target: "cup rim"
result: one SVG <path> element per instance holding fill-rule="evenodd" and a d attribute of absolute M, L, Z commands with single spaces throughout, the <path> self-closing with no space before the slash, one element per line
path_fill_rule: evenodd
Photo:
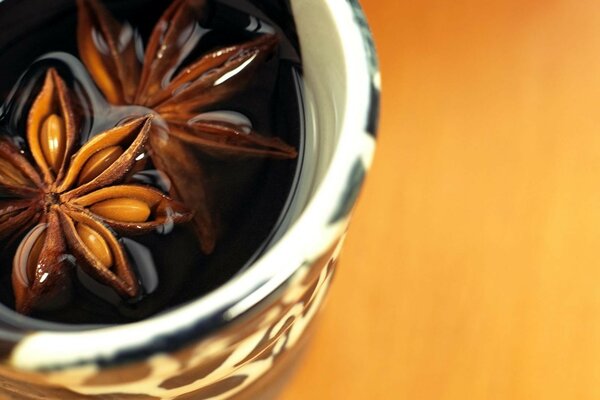
<path fill-rule="evenodd" d="M 347 73 L 344 83 L 348 89 L 345 106 L 346 112 L 340 123 L 340 135 L 332 158 L 316 191 L 294 224 L 263 254 L 255 260 L 252 266 L 241 272 L 219 287 L 198 299 L 141 321 L 120 325 L 73 331 L 38 331 L 24 336 L 16 345 L 10 355 L 10 365 L 25 369 L 54 369 L 101 361 L 101 365 L 111 365 L 146 357 L 150 354 L 175 350 L 247 316 L 253 308 L 287 283 L 302 266 L 310 262 L 305 252 L 319 254 L 345 232 L 348 214 L 341 215 L 338 221 L 331 221 L 331 209 L 322 205 L 331 202 L 331 195 L 343 193 L 347 182 L 339 179 L 357 165 L 346 154 L 360 154 L 363 168 L 367 169 L 372 160 L 374 140 L 378 122 L 380 79 L 372 38 L 363 12 L 357 0 L 323 0 L 331 13 L 334 25 L 339 34 Z M 324 230 L 319 244 L 309 243 L 296 250 L 292 244 L 302 242 L 302 233 L 307 231 Z M 107 348 L 88 345 L 99 340 L 112 344 Z M 348 213 L 355 201 L 357 193 L 353 192 L 347 202 Z M 71 349 L 68 355 L 62 355 L 52 349 L 61 349 L 64 345 Z M 367 140 L 357 140 L 357 129 Z M 310 246 L 321 246 L 321 250 L 306 250 Z M 354 189 L 361 188 L 363 174 Z M 15 340 L 8 332 L 5 340 Z M 280 259 L 291 261 L 281 264 Z"/>

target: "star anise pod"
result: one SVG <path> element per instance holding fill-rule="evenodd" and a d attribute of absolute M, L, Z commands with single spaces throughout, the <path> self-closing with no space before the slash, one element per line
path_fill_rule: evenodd
<path fill-rule="evenodd" d="M 77 265 L 94 279 L 112 288 L 124 298 L 136 297 L 140 290 L 135 274 L 123 248 L 115 234 L 132 235 L 147 233 L 166 225 L 191 220 L 191 214 L 183 206 L 150 187 L 138 185 L 121 185 L 117 183 L 127 175 L 138 157 L 144 153 L 151 125 L 152 115 L 139 118 L 96 135 L 77 150 L 79 138 L 77 118 L 74 114 L 68 88 L 54 69 L 48 69 L 42 89 L 33 103 L 28 116 L 26 138 L 29 154 L 19 148 L 7 137 L 0 137 L 0 240 L 18 237 L 25 233 L 13 259 L 12 281 L 17 311 L 26 314 L 43 304 L 48 303 L 71 285 L 72 263 L 68 254 L 74 256 Z"/>
<path fill-rule="evenodd" d="M 136 50 L 142 48 L 141 40 L 128 25 L 121 25 L 98 0 L 78 0 L 78 42 L 80 56 L 98 86 L 110 102 L 117 105 L 134 104 L 151 108 L 167 121 L 170 137 L 151 132 L 149 141 L 152 161 L 172 179 L 172 194 L 194 209 L 194 221 L 203 251 L 210 254 L 215 244 L 216 229 L 201 168 L 190 145 L 213 153 L 217 152 L 235 155 L 266 156 L 277 158 L 295 158 L 297 151 L 280 139 L 263 136 L 248 128 L 234 123 L 197 117 L 205 109 L 234 95 L 248 85 L 256 70 L 276 48 L 279 39 L 274 35 L 266 34 L 242 44 L 216 49 L 188 65 L 183 64 L 198 42 L 199 18 L 207 11 L 207 2 L 203 0 L 175 0 L 165 11 L 153 29 L 142 62 L 136 56 Z"/>

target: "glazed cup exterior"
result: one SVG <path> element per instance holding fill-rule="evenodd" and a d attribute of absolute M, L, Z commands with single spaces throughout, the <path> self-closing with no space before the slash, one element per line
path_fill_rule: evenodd
<path fill-rule="evenodd" d="M 379 107 L 379 74 L 372 40 L 360 6 L 353 0 L 291 0 L 303 56 L 305 105 L 308 139 L 302 179 L 295 200 L 293 222 L 272 247 L 249 268 L 218 289 L 201 299 L 145 321 L 113 327 L 77 332 L 36 331 L 16 341 L 5 338 L 5 360 L 0 366 L 0 397 L 15 399 L 78 399 L 83 398 L 118 399 L 220 399 L 231 398 L 266 399 L 275 396 L 291 373 L 313 329 L 313 320 L 320 310 L 334 276 L 337 261 L 355 201 L 372 160 Z"/>

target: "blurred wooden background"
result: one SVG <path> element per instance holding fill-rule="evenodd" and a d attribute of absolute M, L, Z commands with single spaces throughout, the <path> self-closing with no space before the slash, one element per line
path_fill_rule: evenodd
<path fill-rule="evenodd" d="M 383 110 L 375 164 L 357 208 L 334 285 L 314 340 L 301 368 L 281 399 L 600 399 L 600 33 L 600 3 L 596 0 L 453 0 L 362 0 L 379 49 L 383 81 Z"/>

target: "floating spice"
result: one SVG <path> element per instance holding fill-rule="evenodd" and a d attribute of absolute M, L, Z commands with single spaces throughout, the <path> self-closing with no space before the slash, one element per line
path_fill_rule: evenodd
<path fill-rule="evenodd" d="M 214 249 L 216 238 L 214 211 L 210 209 L 209 189 L 203 178 L 202 166 L 193 155 L 194 146 L 209 152 L 243 156 L 266 156 L 278 158 L 293 158 L 297 156 L 296 150 L 281 139 L 263 136 L 245 126 L 219 120 L 194 118 L 210 106 L 231 97 L 245 88 L 252 78 L 256 69 L 272 54 L 279 41 L 275 35 L 265 34 L 253 40 L 237 45 L 217 49 L 184 66 L 184 61 L 194 48 L 198 38 L 193 32 L 198 29 L 198 22 L 208 10 L 207 1 L 189 0 L 176 0 L 166 10 L 157 22 L 148 41 L 142 63 L 136 55 L 136 50 L 143 47 L 140 38 L 131 32 L 131 27 L 121 25 L 98 0 L 78 0 L 78 43 L 80 56 L 98 86 L 111 104 L 128 104 L 144 106 L 154 110 L 166 121 L 169 129 L 168 140 L 156 130 L 150 133 L 149 143 L 154 164 L 168 175 L 173 182 L 172 194 L 193 209 L 195 226 L 203 251 L 209 253 Z"/>
<path fill-rule="evenodd" d="M 152 115 L 139 118 L 99 134 L 77 149 L 79 131 L 68 89 L 56 71 L 52 68 L 47 72 L 44 84 L 29 112 L 26 137 L 31 154 L 25 154 L 6 137 L 0 137 L 0 189 L 4 195 L 0 205 L 0 240 L 25 234 L 14 256 L 12 278 L 16 311 L 26 314 L 58 298 L 65 297 L 72 283 L 73 264 L 65 254 L 74 254 L 75 263 L 96 280 L 112 288 L 123 297 L 133 298 L 139 294 L 138 281 L 126 254 L 114 232 L 126 235 L 132 235 L 148 233 L 167 223 L 182 223 L 190 220 L 191 214 L 184 206 L 148 186 L 118 184 L 132 168 L 138 156 L 144 152 L 152 122 Z"/>

